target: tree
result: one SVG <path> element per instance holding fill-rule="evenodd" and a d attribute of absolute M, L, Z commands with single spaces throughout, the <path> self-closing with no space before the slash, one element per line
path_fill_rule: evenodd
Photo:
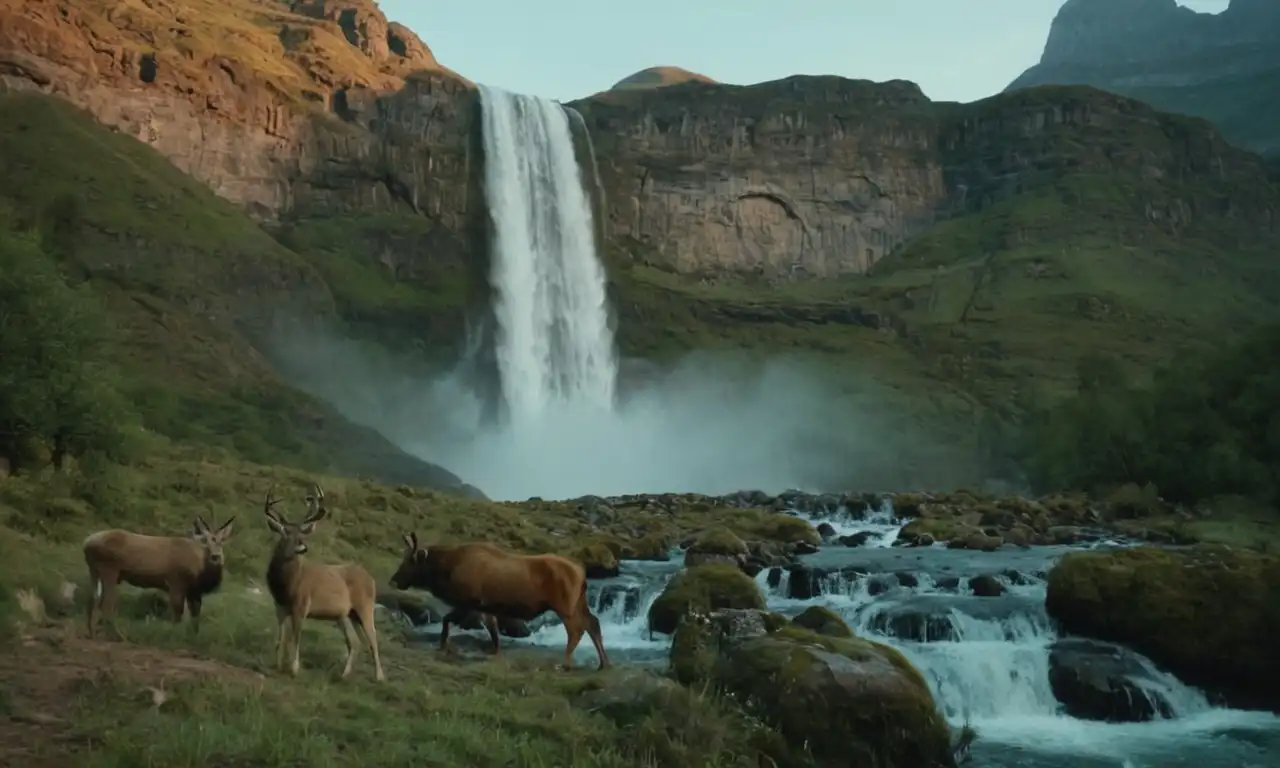
<path fill-rule="evenodd" d="M 5 455 L 15 467 L 38 462 L 44 450 L 58 466 L 67 457 L 98 450 L 116 458 L 126 447 L 124 428 L 129 415 L 118 389 L 111 361 L 110 323 L 87 285 L 73 287 L 64 280 L 52 258 L 41 249 L 38 238 L 0 231 L 0 455 Z"/>

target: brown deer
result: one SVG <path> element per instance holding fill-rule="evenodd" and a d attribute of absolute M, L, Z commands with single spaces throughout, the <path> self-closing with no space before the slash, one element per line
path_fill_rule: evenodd
<path fill-rule="evenodd" d="M 121 529 L 112 529 L 95 532 L 85 539 L 82 547 L 89 574 L 87 625 L 89 637 L 94 637 L 98 618 L 105 617 L 118 638 L 124 637 L 116 622 L 119 582 L 124 582 L 139 588 L 162 590 L 168 593 L 173 622 L 181 622 L 185 607 L 190 613 L 193 631 L 198 632 L 203 599 L 218 589 L 223 579 L 223 546 L 233 532 L 234 516 L 215 531 L 198 515 L 189 536 L 179 537 L 144 535 Z"/>
<path fill-rule="evenodd" d="M 390 580 L 400 590 L 414 587 L 427 590 L 452 608 L 444 618 L 439 649 L 447 651 L 450 625 L 472 611 L 482 614 L 492 643 L 492 653 L 498 655 L 500 647 L 497 618 L 502 617 L 529 621 L 549 610 L 554 612 L 564 624 L 567 636 L 563 669 L 572 669 L 572 655 L 585 631 L 591 638 L 602 670 L 609 665 L 598 618 L 591 613 L 587 600 L 585 571 L 582 564 L 554 554 L 528 555 L 509 553 L 490 543 L 475 543 L 452 546 L 420 547 L 415 532 L 404 535 L 406 551 L 401 564 Z"/>
<path fill-rule="evenodd" d="M 293 524 L 271 510 L 281 500 L 273 498 L 274 485 L 268 490 L 264 504 L 264 512 L 269 526 L 279 537 L 273 551 L 266 574 L 267 584 L 276 606 L 278 624 L 276 665 L 283 669 L 286 650 L 286 625 L 293 653 L 290 671 L 295 676 L 300 670 L 299 649 L 303 620 L 308 618 L 335 622 L 342 628 L 347 648 L 347 656 L 341 677 L 345 679 L 351 672 L 359 641 L 356 630 L 358 626 L 370 648 L 374 659 L 376 680 L 380 682 L 385 679 L 378 648 L 374 616 L 376 583 L 366 569 L 355 563 L 327 565 L 303 562 L 301 556 L 308 551 L 305 539 L 327 515 L 322 488 L 315 484 L 313 493 L 307 496 L 308 514 L 301 523 Z"/>

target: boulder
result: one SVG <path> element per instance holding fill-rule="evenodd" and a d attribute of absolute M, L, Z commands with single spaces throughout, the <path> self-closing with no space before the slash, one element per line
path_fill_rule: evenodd
<path fill-rule="evenodd" d="M 708 686 L 730 696 L 783 737 L 787 753 L 774 758 L 775 765 L 798 766 L 928 768 L 954 766 L 949 729 L 920 673 L 894 648 L 857 637 L 831 637 L 788 623 L 779 625 L 775 616 L 759 610 L 693 614 L 681 625 L 672 644 L 671 667 L 676 678 L 689 686 Z"/>
<path fill-rule="evenodd" d="M 591 542 L 584 545 L 574 552 L 573 557 L 583 565 L 588 579 L 603 579 L 618 576 L 620 565 L 619 560 L 613 549 L 603 542 Z"/>
<path fill-rule="evenodd" d="M 1228 704 L 1242 708 L 1263 707 L 1280 710 L 1280 654 L 1275 654 L 1274 641 L 1280 634 L 1280 557 L 1220 546 L 1201 546 L 1180 550 L 1143 547 L 1119 551 L 1069 553 L 1049 573 L 1045 609 L 1068 633 L 1121 644 L 1133 649 L 1185 681 L 1203 689 Z"/>
<path fill-rule="evenodd" d="M 836 637 L 850 637 L 854 634 L 845 621 L 836 612 L 821 606 L 811 606 L 792 619 L 791 623 L 795 626 L 815 632 L 821 635 Z"/>
<path fill-rule="evenodd" d="M 689 546 L 684 553 L 684 564 L 689 567 L 712 563 L 720 563 L 740 566 L 744 563 L 749 552 L 747 544 L 727 528 L 717 527 L 708 530 L 699 535 Z"/>
<path fill-rule="evenodd" d="M 650 607 L 648 614 L 649 630 L 666 634 L 674 633 L 682 618 L 689 612 L 706 613 L 723 609 L 765 609 L 765 600 L 756 583 L 735 566 L 714 563 L 690 568 L 677 574 Z"/>
<path fill-rule="evenodd" d="M 982 597 L 998 597 L 1003 595 L 1006 591 L 1004 584 L 1000 582 L 998 578 L 990 574 L 982 574 L 971 578 L 968 583 L 970 588 L 975 596 Z"/>
<path fill-rule="evenodd" d="M 822 538 L 815 527 L 806 520 L 783 514 L 773 514 L 767 516 L 757 524 L 751 526 L 752 533 L 761 538 L 788 544 L 806 544 L 816 546 L 822 544 Z"/>
<path fill-rule="evenodd" d="M 1066 713 L 1076 718 L 1112 722 L 1138 722 L 1175 716 L 1168 702 L 1155 693 L 1152 685 L 1143 686 L 1143 682 L 1154 683 L 1153 675 L 1137 656 L 1120 646 L 1079 638 L 1067 638 L 1054 643 L 1049 656 L 1049 680 L 1055 698 L 1062 703 Z"/>

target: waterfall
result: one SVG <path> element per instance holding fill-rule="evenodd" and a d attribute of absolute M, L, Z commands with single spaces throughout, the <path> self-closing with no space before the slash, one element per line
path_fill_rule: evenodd
<path fill-rule="evenodd" d="M 481 85 L 486 197 L 493 226 L 491 281 L 496 292 L 495 316 L 497 321 L 496 358 L 506 416 L 514 426 L 545 420 L 548 411 L 563 406 L 600 413 L 613 411 L 617 366 L 603 269 L 597 257 L 590 202 L 576 161 L 568 113 L 557 102 Z"/>

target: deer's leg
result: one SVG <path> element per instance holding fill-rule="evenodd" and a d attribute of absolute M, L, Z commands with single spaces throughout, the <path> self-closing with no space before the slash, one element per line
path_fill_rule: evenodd
<path fill-rule="evenodd" d="M 350 674 L 359 643 L 359 638 L 357 637 L 355 627 L 350 617 L 344 616 L 338 622 L 343 633 L 347 649 L 347 653 L 343 670 L 340 677 L 344 679 Z"/>

